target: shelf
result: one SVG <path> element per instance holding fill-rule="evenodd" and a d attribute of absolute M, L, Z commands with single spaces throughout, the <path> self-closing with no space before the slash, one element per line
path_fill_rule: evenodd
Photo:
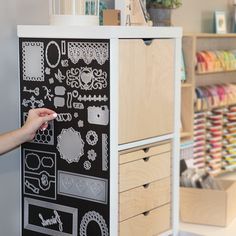
<path fill-rule="evenodd" d="M 224 71 L 220 71 L 208 72 L 204 72 L 202 73 L 196 72 L 196 75 L 202 76 L 203 75 L 215 74 L 228 73 L 236 72 L 236 70 L 226 70 Z"/>
<path fill-rule="evenodd" d="M 191 88 L 193 85 L 190 83 L 181 83 L 181 88 Z"/>
<path fill-rule="evenodd" d="M 199 110 L 194 110 L 194 113 L 206 112 L 210 111 L 214 109 L 218 109 L 227 107 L 231 106 L 235 106 L 236 104 L 236 102 L 232 102 L 224 105 L 212 106 L 208 108 Z"/>
<path fill-rule="evenodd" d="M 197 38 L 236 38 L 236 34 L 235 33 L 223 34 L 207 33 L 188 33 L 183 36 L 190 37 L 188 36 L 192 37 L 193 36 Z"/>
<path fill-rule="evenodd" d="M 187 138 L 192 136 L 192 133 L 190 132 L 181 132 L 181 138 Z"/>

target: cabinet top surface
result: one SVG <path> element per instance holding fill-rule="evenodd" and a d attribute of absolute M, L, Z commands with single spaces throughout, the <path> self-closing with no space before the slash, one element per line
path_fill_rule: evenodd
<path fill-rule="evenodd" d="M 56 38 L 105 38 L 109 39 L 116 38 L 182 38 L 182 27 L 154 27 L 132 26 L 85 26 L 62 26 L 40 25 L 19 25 L 17 28 L 18 37 L 34 37 L 45 38 L 49 37 Z"/>

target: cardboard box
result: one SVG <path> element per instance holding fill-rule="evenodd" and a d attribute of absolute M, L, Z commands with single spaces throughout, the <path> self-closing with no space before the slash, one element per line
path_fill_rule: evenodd
<path fill-rule="evenodd" d="M 180 187 L 180 212 L 182 222 L 201 224 L 219 226 L 227 226 L 236 216 L 236 182 L 231 180 L 221 180 L 220 182 L 222 185 L 224 190 L 216 190 L 204 189 L 188 188 Z"/>
<path fill-rule="evenodd" d="M 108 9 L 104 10 L 103 11 L 103 25 L 120 25 L 120 10 Z"/>

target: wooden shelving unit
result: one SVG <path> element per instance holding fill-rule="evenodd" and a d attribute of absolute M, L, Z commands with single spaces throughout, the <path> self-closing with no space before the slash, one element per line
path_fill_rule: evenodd
<path fill-rule="evenodd" d="M 181 88 L 188 88 L 194 86 L 190 83 L 182 83 L 181 86 Z"/>
<path fill-rule="evenodd" d="M 193 122 L 191 122 L 193 119 L 194 109 L 193 111 L 194 97 L 194 74 L 195 72 L 193 68 L 194 68 L 194 60 L 193 62 L 194 54 L 194 42 L 191 37 L 183 37 L 183 41 L 182 46 L 184 56 L 186 75 L 186 80 L 181 86 L 181 121 L 182 125 L 181 136 L 181 141 L 184 141 L 193 139 Z"/>
<path fill-rule="evenodd" d="M 223 71 L 217 71 L 205 72 L 199 73 L 201 72 L 196 72 L 196 75 L 205 75 L 218 74 L 219 72 L 219 74 L 223 73 L 236 72 L 236 70 L 227 70 Z"/>
<path fill-rule="evenodd" d="M 215 34 L 206 34 L 184 34 L 182 44 L 183 51 L 187 78 L 186 83 L 182 84 L 182 95 L 181 118 L 183 129 L 182 128 L 181 139 L 184 140 L 193 139 L 194 105 L 195 88 L 201 86 L 206 86 L 219 84 L 236 83 L 236 70 L 229 70 L 212 72 L 202 73 L 198 73 L 196 70 L 196 65 L 197 61 L 196 57 L 196 53 L 202 51 L 230 50 L 236 50 L 236 34 L 225 34 L 221 35 Z"/>
<path fill-rule="evenodd" d="M 188 132 L 181 132 L 181 139 L 191 138 L 192 137 L 192 133 Z"/>

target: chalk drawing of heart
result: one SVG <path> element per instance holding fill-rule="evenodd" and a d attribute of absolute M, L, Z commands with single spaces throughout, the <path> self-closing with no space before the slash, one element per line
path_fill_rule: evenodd
<path fill-rule="evenodd" d="M 81 74 L 81 79 L 83 83 L 87 84 L 91 82 L 93 77 L 93 74 L 91 72 L 87 71 L 83 71 Z"/>
<path fill-rule="evenodd" d="M 102 191 L 103 187 L 101 183 L 90 183 L 88 186 L 93 195 L 95 196 L 99 195 Z"/>
<path fill-rule="evenodd" d="M 62 180 L 62 185 L 63 185 L 66 190 L 67 188 L 67 190 L 72 188 L 74 184 L 73 178 L 69 177 L 63 177 Z"/>
<path fill-rule="evenodd" d="M 86 182 L 83 180 L 77 180 L 76 183 L 76 187 L 78 191 L 79 193 L 80 191 L 80 193 L 85 191 L 86 189 Z"/>

